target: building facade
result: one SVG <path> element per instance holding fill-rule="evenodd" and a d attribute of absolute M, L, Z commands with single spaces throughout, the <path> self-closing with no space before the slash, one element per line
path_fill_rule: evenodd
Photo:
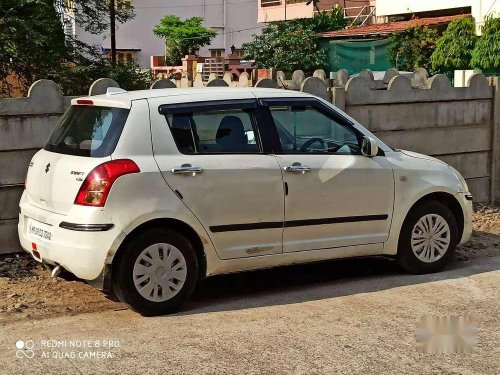
<path fill-rule="evenodd" d="M 150 58 L 154 55 L 162 55 L 164 51 L 164 41 L 153 34 L 153 29 L 165 15 L 176 15 L 183 19 L 199 16 L 203 18 L 205 26 L 215 30 L 219 33 L 209 46 L 201 47 L 200 55 L 210 57 L 221 57 L 230 53 L 233 45 L 238 53 L 243 43 L 252 40 L 252 35 L 259 33 L 262 26 L 257 23 L 257 5 L 259 0 L 125 0 L 131 2 L 135 9 L 135 18 L 123 24 L 117 23 L 116 36 L 117 58 L 121 60 L 134 59 L 138 62 L 140 66 L 145 68 L 150 66 Z M 101 35 L 91 35 L 76 25 L 69 24 L 65 29 L 80 40 L 89 44 L 95 45 L 105 53 L 110 51 L 110 43 L 109 30 Z M 71 15 L 67 14 L 65 19 L 71 19 Z"/>
<path fill-rule="evenodd" d="M 373 10 L 374 0 L 321 0 L 315 7 L 311 1 L 308 5 L 309 0 L 258 0 L 258 22 L 267 22 L 288 20 L 300 18 L 310 18 L 314 16 L 315 12 L 329 10 L 333 7 L 339 6 L 345 9 L 345 13 L 346 17 L 352 20 L 366 17 Z"/>
<path fill-rule="evenodd" d="M 478 34 L 480 34 L 481 27 L 484 23 L 484 18 L 490 15 L 500 16 L 500 0 L 407 0 L 403 1 L 385 0 L 376 0 L 376 14 L 378 19 L 383 22 L 393 16 L 400 16 L 408 18 L 415 16 L 420 18 L 425 17 L 430 17 L 445 16 L 461 14 L 471 14 L 475 21 Z"/>

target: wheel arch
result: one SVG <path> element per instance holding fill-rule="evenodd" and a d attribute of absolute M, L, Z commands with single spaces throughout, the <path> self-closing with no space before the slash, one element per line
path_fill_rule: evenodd
<path fill-rule="evenodd" d="M 138 234 L 153 228 L 167 228 L 175 230 L 185 235 L 188 240 L 192 243 L 199 262 L 199 279 L 202 279 L 206 277 L 207 265 L 204 246 L 201 238 L 197 232 L 188 224 L 180 220 L 171 218 L 155 218 L 140 224 L 129 233 L 125 237 L 121 243 L 113 257 L 113 262 L 124 254 L 124 250 L 129 242 Z"/>
<path fill-rule="evenodd" d="M 394 209 L 393 220 L 391 224 L 390 234 L 387 242 L 384 243 L 384 254 L 390 256 L 395 256 L 397 253 L 400 234 L 404 223 L 412 211 L 418 206 L 427 201 L 435 200 L 445 204 L 452 212 L 456 218 L 459 232 L 459 236 L 462 236 L 465 228 L 465 214 L 464 209 L 455 196 L 456 192 L 449 190 L 444 187 L 440 189 L 433 188 L 415 197 L 409 202 L 405 199 L 396 199 Z"/>
<path fill-rule="evenodd" d="M 405 220 L 415 208 L 426 202 L 431 201 L 437 201 L 444 204 L 450 209 L 454 216 L 457 222 L 459 234 L 459 239 L 461 238 L 464 230 L 464 213 L 460 204 L 458 200 L 451 194 L 446 192 L 441 191 L 439 192 L 433 192 L 425 195 L 417 200 L 410 208 L 406 214 Z"/>

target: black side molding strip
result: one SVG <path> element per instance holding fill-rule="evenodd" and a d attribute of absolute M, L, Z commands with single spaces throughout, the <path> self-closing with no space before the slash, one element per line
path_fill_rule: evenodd
<path fill-rule="evenodd" d="M 78 224 L 66 222 L 61 222 L 59 226 L 60 227 L 64 229 L 70 230 L 77 231 L 96 232 L 107 231 L 113 228 L 115 224 Z"/>
<path fill-rule="evenodd" d="M 237 231 L 250 230 L 262 229 L 281 228 L 283 227 L 283 222 L 259 222 L 261 223 L 238 224 L 219 225 L 215 226 L 210 226 L 210 230 L 214 233 L 223 232 Z"/>
<path fill-rule="evenodd" d="M 362 216 L 339 217 L 331 218 L 313 219 L 285 221 L 285 227 L 296 227 L 300 226 L 321 225 L 328 224 L 347 223 L 354 222 L 373 221 L 377 221 L 386 220 L 388 217 L 388 215 L 366 215 Z"/>
<path fill-rule="evenodd" d="M 343 223 L 369 221 L 376 221 L 387 220 L 388 216 L 386 213 L 382 215 L 370 215 L 358 216 L 342 217 L 328 218 L 314 219 L 294 220 L 282 222 L 266 222 L 242 224 L 234 224 L 210 226 L 210 230 L 214 233 L 236 231 L 267 229 L 287 227 L 294 227 L 316 225 L 334 224 Z"/>

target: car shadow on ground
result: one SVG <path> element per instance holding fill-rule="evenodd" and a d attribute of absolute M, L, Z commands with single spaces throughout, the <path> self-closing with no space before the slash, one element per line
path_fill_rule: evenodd
<path fill-rule="evenodd" d="M 288 266 L 256 271 L 217 276 L 207 279 L 200 283 L 189 302 L 180 314 L 184 315 L 201 313 L 244 309 L 275 305 L 291 304 L 357 294 L 373 292 L 404 286 L 466 277 L 476 274 L 500 270 L 500 236 L 484 232 L 476 232 L 476 236 L 486 237 L 493 246 L 475 248 L 466 246 L 458 249 L 455 259 L 441 272 L 427 275 L 411 275 L 400 270 L 394 260 L 383 257 L 356 258 L 327 261 L 319 263 Z"/>

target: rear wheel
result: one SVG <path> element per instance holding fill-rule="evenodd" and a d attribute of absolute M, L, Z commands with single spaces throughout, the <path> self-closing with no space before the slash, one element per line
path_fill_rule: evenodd
<path fill-rule="evenodd" d="M 408 272 L 418 274 L 431 273 L 440 271 L 451 258 L 458 243 L 459 231 L 456 219 L 450 209 L 445 205 L 437 201 L 428 201 L 412 209 L 408 215 L 403 225 L 399 239 L 397 259 L 399 265 Z"/>
<path fill-rule="evenodd" d="M 117 259 L 113 269 L 113 289 L 120 300 L 142 315 L 151 316 L 177 312 L 193 291 L 196 285 L 198 272 L 198 261 L 193 247 L 189 240 L 182 234 L 174 230 L 155 228 L 140 234 L 129 243 Z"/>

